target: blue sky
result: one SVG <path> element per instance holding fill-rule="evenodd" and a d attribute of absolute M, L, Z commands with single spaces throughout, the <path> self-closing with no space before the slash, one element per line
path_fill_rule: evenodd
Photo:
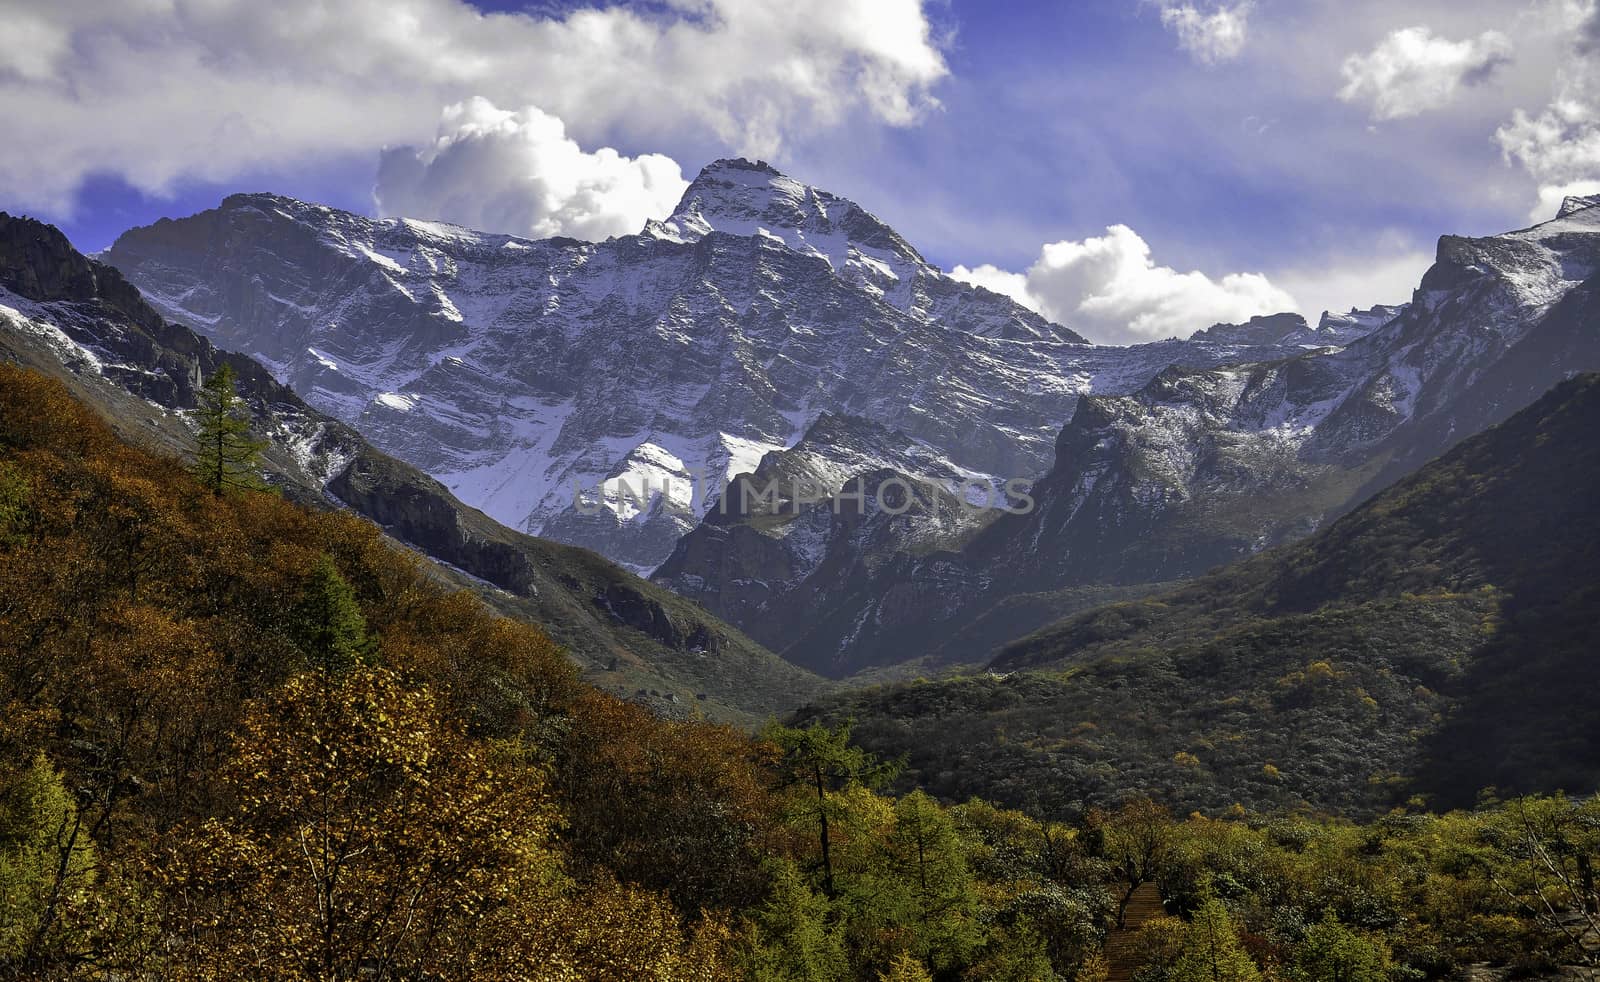
<path fill-rule="evenodd" d="M 332 19 L 292 0 L 270 21 L 239 4 L 177 5 L 167 21 L 32 10 L 15 29 L 45 55 L 0 55 L 0 117 L 20 145 L 0 153 L 0 207 L 56 221 L 82 249 L 102 249 L 125 227 L 208 208 L 233 190 L 271 190 L 362 212 L 424 210 L 437 217 L 596 237 L 630 228 L 676 192 L 662 177 L 674 162 L 686 178 L 714 157 L 759 153 L 796 178 L 851 197 L 895 225 L 936 264 L 1008 292 L 1068 323 L 1084 320 L 1110 341 L 1205 327 L 1193 322 L 1292 301 L 1301 308 L 1403 300 L 1442 233 L 1484 234 L 1524 225 L 1561 190 L 1586 190 L 1600 175 L 1592 57 L 1573 40 L 1600 22 L 1593 0 L 1390 0 L 824 0 L 798 21 L 777 0 L 664 0 L 587 9 L 552 3 L 479 6 L 508 15 L 484 21 L 460 0 L 357 1 Z M 375 199 L 380 151 L 388 146 L 396 165 Z"/>

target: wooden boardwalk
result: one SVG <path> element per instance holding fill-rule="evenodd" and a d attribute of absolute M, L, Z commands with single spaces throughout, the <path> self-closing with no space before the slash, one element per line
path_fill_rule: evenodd
<path fill-rule="evenodd" d="M 1158 888 L 1152 883 L 1145 883 L 1135 890 L 1125 912 L 1123 928 L 1113 930 L 1107 935 L 1104 952 L 1108 968 L 1107 982 L 1130 982 L 1138 965 L 1138 948 L 1137 941 L 1139 929 L 1147 922 L 1163 915 L 1165 911 Z M 1120 900 L 1120 893 L 1113 899 Z"/>

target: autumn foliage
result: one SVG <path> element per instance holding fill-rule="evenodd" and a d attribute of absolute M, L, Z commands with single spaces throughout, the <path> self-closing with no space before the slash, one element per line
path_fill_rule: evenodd
<path fill-rule="evenodd" d="M 1514 802 L 1466 815 L 1397 814 L 1364 827 L 1298 816 L 1175 817 L 1149 800 L 1059 823 L 974 801 L 949 807 L 918 791 L 897 800 L 877 790 L 893 767 L 863 751 L 845 727 L 770 728 L 759 737 L 709 723 L 668 721 L 588 687 L 539 627 L 494 616 L 477 598 L 444 588 L 421 561 L 362 520 L 241 488 L 218 495 L 182 464 L 124 444 L 56 382 L 0 364 L 0 979 L 257 980 L 908 980 L 1104 978 L 1127 969 L 1104 943 L 1134 891 L 1157 886 L 1168 909 L 1115 951 L 1141 951 L 1141 979 L 1427 978 L 1472 960 L 1600 963 L 1593 859 L 1600 850 L 1598 806 L 1562 798 Z"/>
<path fill-rule="evenodd" d="M 716 851 L 756 832 L 750 797 L 759 782 L 700 750 L 736 746 L 755 765 L 751 742 L 716 726 L 675 729 L 582 687 L 564 656 L 538 628 L 494 617 L 476 599 L 441 588 L 414 557 L 388 544 L 373 525 L 345 515 L 305 510 L 270 494 L 212 494 L 181 464 L 124 445 L 55 382 L 0 365 L 0 759 L 68 773 L 72 792 L 54 792 L 71 814 L 71 882 L 47 884 L 38 911 L 12 926 L 0 963 L 29 978 L 140 970 L 161 978 L 715 978 L 722 926 L 691 906 L 692 925 L 654 884 L 691 898 L 729 889 L 650 868 L 640 843 L 661 830 L 642 821 L 613 830 L 602 857 L 565 848 L 566 818 L 551 789 L 564 789 L 580 818 L 623 805 L 672 809 L 731 795 L 730 830 L 716 829 Z M 686 852 L 657 854 L 676 866 L 712 855 L 687 827 L 677 834 Z M 40 781 L 26 770 L 6 774 L 7 786 Z M 113 880 L 120 896 L 86 900 Z"/>

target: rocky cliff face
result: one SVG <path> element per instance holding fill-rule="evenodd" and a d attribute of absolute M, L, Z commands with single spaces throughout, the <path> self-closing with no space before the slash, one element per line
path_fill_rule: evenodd
<path fill-rule="evenodd" d="M 60 363 L 86 384 L 93 383 L 109 394 L 129 393 L 145 404 L 137 414 L 170 424 L 181 423 L 183 413 L 196 407 L 202 381 L 226 362 L 235 370 L 239 391 L 257 417 L 268 440 L 267 462 L 292 486 L 318 488 L 364 447 L 358 433 L 311 409 L 253 360 L 222 351 L 187 328 L 165 321 L 115 269 L 79 254 L 53 226 L 0 213 L 0 317 L 4 323 L 8 351 L 15 358 L 24 352 L 49 355 L 42 361 L 28 359 L 35 367 Z"/>
<path fill-rule="evenodd" d="M 967 466 L 990 471 L 1041 472 L 1048 464 L 1051 434 L 1070 411 L 1078 381 L 1067 369 L 1082 340 L 1006 300 L 951 281 L 858 206 L 788 180 L 765 166 L 729 160 L 700 174 L 674 217 L 637 235 L 596 244 L 559 240 L 534 242 L 420 222 L 375 221 L 271 196 L 230 197 L 217 211 L 126 233 L 107 255 L 171 317 L 259 359 L 313 404 L 358 427 L 377 445 L 437 476 L 462 498 L 515 527 L 594 547 L 637 568 L 654 567 L 732 475 L 752 469 L 763 453 L 791 445 L 824 410 L 864 415 L 960 454 Z M 606 487 L 606 500 L 594 512 L 574 506 L 574 490 Z M 952 399 L 931 385 L 940 378 L 971 388 L 972 398 Z"/>
<path fill-rule="evenodd" d="M 1314 326 L 1289 313 L 1205 329 L 1192 338 L 1124 348 L 1096 346 L 995 294 L 952 280 L 860 205 L 738 159 L 707 166 L 668 219 L 608 242 L 530 241 L 412 220 L 374 220 L 269 195 L 234 196 L 214 211 L 125 233 L 108 256 L 172 316 L 254 354 L 298 392 L 505 523 L 601 551 L 705 606 L 800 663 L 834 672 L 905 657 L 932 625 L 951 626 L 1003 594 L 1085 583 L 1137 583 L 1183 575 L 1309 530 L 1378 474 L 1369 448 L 1412 410 L 1404 354 L 1362 340 L 1397 333 L 1411 306 L 1327 314 Z M 891 514 L 841 493 L 867 477 L 871 487 L 927 489 L 908 510 Z M 1038 480 L 1036 516 L 965 506 L 1013 481 L 1013 496 Z M 814 489 L 775 508 L 729 507 L 729 498 L 799 481 Z"/>
<path fill-rule="evenodd" d="M 1342 348 L 1313 352 L 1279 362 L 1195 371 L 1169 370 L 1129 397 L 1086 397 L 1060 438 L 1055 469 L 1033 491 L 1041 506 L 1032 514 L 996 523 L 966 553 L 982 569 L 999 568 L 1030 582 L 1158 581 L 1186 577 L 1270 544 L 1304 534 L 1466 438 L 1511 415 L 1575 372 L 1600 368 L 1600 310 L 1592 302 L 1600 266 L 1600 210 L 1588 208 L 1529 230 L 1480 239 L 1445 237 L 1411 304 L 1379 328 Z"/>
<path fill-rule="evenodd" d="M 1368 334 L 1392 320 L 1404 310 L 1404 306 L 1378 305 L 1366 310 L 1356 309 L 1340 314 L 1325 311 L 1317 326 L 1311 327 L 1299 314 L 1283 313 L 1253 317 L 1244 324 L 1219 324 L 1197 332 L 1190 337 L 1189 341 L 1248 346 L 1287 346 L 1296 345 L 1308 348 L 1344 345 Z"/>

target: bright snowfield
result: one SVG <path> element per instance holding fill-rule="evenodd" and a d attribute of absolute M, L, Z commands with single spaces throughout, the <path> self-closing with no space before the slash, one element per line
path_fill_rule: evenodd
<path fill-rule="evenodd" d="M 994 481 L 1038 477 L 1050 468 L 1055 437 L 1083 393 L 1132 393 L 1170 364 L 1206 367 L 1343 345 L 1391 319 L 1394 307 L 1260 332 L 1249 326 L 1131 348 L 1092 345 L 1002 296 L 955 280 L 928 263 L 894 231 L 852 202 L 789 179 L 763 164 L 734 160 L 711 164 L 689 187 L 674 214 L 634 235 L 595 243 L 496 236 L 432 222 L 371 219 L 271 195 L 236 195 L 212 212 L 128 232 L 106 255 L 168 316 L 259 360 L 312 404 L 358 427 L 378 446 L 436 476 L 460 498 L 509 526 L 596 549 L 640 572 L 653 569 L 716 502 L 732 476 L 754 470 L 764 454 L 796 445 L 823 412 L 858 417 L 898 433 L 915 454 L 879 460 L 862 448 L 834 448 L 854 469 L 922 462 L 914 476 Z M 1312 422 L 1299 414 L 1280 425 L 1296 429 Z"/>

